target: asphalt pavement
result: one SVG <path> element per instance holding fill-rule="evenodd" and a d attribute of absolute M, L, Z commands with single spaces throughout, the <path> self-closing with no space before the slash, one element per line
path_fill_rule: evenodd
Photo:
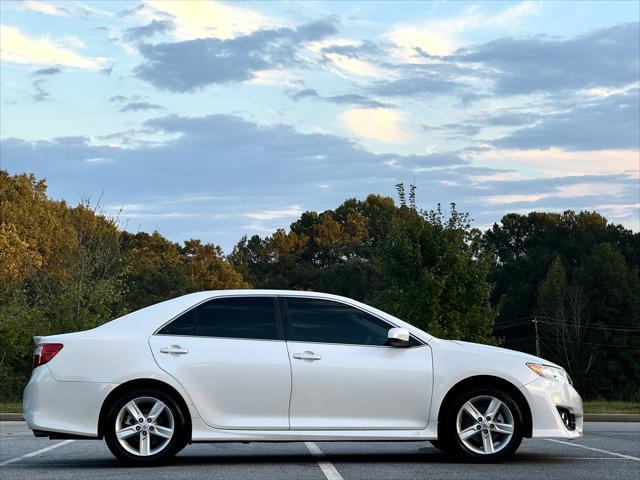
<path fill-rule="evenodd" d="M 483 465 L 459 462 L 449 458 L 425 442 L 337 442 L 222 444 L 195 444 L 187 447 L 168 465 L 152 468 L 127 468 L 119 465 L 102 441 L 53 441 L 34 437 L 24 422 L 0 422 L 0 479 L 17 479 L 81 479 L 85 480 L 123 478 L 170 480 L 197 478 L 216 479 L 337 480 L 466 479 L 471 478 L 540 480 L 545 479 L 616 479 L 640 480 L 640 423 L 585 423 L 585 437 L 571 442 L 526 438 L 514 458 L 501 464 Z"/>

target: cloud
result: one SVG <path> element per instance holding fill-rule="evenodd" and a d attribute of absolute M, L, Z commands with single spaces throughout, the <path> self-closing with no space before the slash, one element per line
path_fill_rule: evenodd
<path fill-rule="evenodd" d="M 305 211 L 298 205 L 294 205 L 292 206 L 275 210 L 266 210 L 254 212 L 249 212 L 244 214 L 246 217 L 258 220 L 268 220 L 284 218 L 293 218 L 298 217 Z"/>
<path fill-rule="evenodd" d="M 401 118 L 399 113 L 393 109 L 379 108 L 355 108 L 347 111 L 340 116 L 341 121 L 346 124 L 352 132 L 361 137 L 377 140 L 386 143 L 397 143 L 407 140 L 407 135 L 399 124 Z"/>
<path fill-rule="evenodd" d="M 56 67 L 49 67 L 47 68 L 39 69 L 33 72 L 33 75 L 38 76 L 49 76 L 58 74 L 62 72 L 60 68 Z"/>
<path fill-rule="evenodd" d="M 553 147 L 576 151 L 623 149 L 638 150 L 640 145 L 640 89 L 634 88 L 625 92 L 594 100 L 580 99 L 567 111 L 545 116 L 535 125 L 516 130 L 493 142 L 498 148 L 523 149 L 547 149 Z"/>
<path fill-rule="evenodd" d="M 85 57 L 71 50 L 58 45 L 48 38 L 34 38 L 24 35 L 19 29 L 6 25 L 2 25 L 0 31 L 0 60 L 6 62 L 23 64 L 48 65 L 54 64 L 83 69 L 95 70 L 99 68 L 99 61 L 92 58 Z"/>
<path fill-rule="evenodd" d="M 326 100 L 333 103 L 341 104 L 356 105 L 361 106 L 367 108 L 394 108 L 392 104 L 377 101 L 358 94 L 345 94 L 341 95 L 337 95 L 333 96 L 325 97 Z"/>
<path fill-rule="evenodd" d="M 139 102 L 144 100 L 144 97 L 139 95 L 135 95 L 127 96 L 119 94 L 110 97 L 106 100 L 109 101 L 107 102 L 114 103 Z"/>
<path fill-rule="evenodd" d="M 393 97 L 400 96 L 404 97 L 453 95 L 459 97 L 464 104 L 497 96 L 529 95 L 534 93 L 549 95 L 581 90 L 590 96 L 606 96 L 636 84 L 640 78 L 640 23 L 634 22 L 597 30 L 571 38 L 561 38 L 542 35 L 522 38 L 505 37 L 469 47 L 455 49 L 446 54 L 435 54 L 422 46 L 414 44 L 411 56 L 400 63 L 380 63 L 381 68 L 393 72 L 392 78 L 373 82 L 368 90 L 377 95 Z"/>
<path fill-rule="evenodd" d="M 541 115 L 537 113 L 528 111 L 512 111 L 506 110 L 483 118 L 482 121 L 489 126 L 519 126 L 533 123 L 540 119 Z"/>
<path fill-rule="evenodd" d="M 630 150 L 574 151 L 565 151 L 554 148 L 544 150 L 537 150 L 492 149 L 475 152 L 468 152 L 475 165 L 486 165 L 496 168 L 506 168 L 515 169 L 520 177 L 525 176 L 545 176 L 610 175 L 616 173 L 625 172 L 640 177 L 637 151 Z"/>
<path fill-rule="evenodd" d="M 44 89 L 43 85 L 45 80 L 41 79 L 33 81 L 33 87 L 35 91 L 33 98 L 34 102 L 39 102 L 48 101 L 50 98 L 50 93 Z"/>
<path fill-rule="evenodd" d="M 103 157 L 90 157 L 92 158 L 88 158 L 84 159 L 84 162 L 89 163 L 109 163 L 113 161 L 112 159 Z"/>
<path fill-rule="evenodd" d="M 123 95 L 116 95 L 109 98 L 108 101 L 113 103 L 114 102 L 124 102 L 128 100 L 128 97 L 127 97 Z"/>
<path fill-rule="evenodd" d="M 135 14 L 141 10 L 145 8 L 143 4 L 140 4 L 136 6 L 129 9 L 127 9 L 120 11 L 115 15 L 120 18 L 125 18 L 127 17 Z"/>
<path fill-rule="evenodd" d="M 367 40 L 363 41 L 357 42 L 350 41 L 334 42 L 327 44 L 310 46 L 312 50 L 318 50 L 324 54 L 338 54 L 349 58 L 378 57 L 384 55 L 384 51 L 375 43 L 372 41 Z"/>
<path fill-rule="evenodd" d="M 527 38 L 502 38 L 474 47 L 458 51 L 450 60 L 479 63 L 493 71 L 495 80 L 495 92 L 503 95 L 526 94 L 537 92 L 548 92 L 572 89 L 585 89 L 599 87 L 614 87 L 623 86 L 637 82 L 640 77 L 640 23 L 635 22 L 613 26 L 568 39 L 562 39 L 539 36 Z"/>
<path fill-rule="evenodd" d="M 384 77 L 386 73 L 373 63 L 368 62 L 349 56 L 337 53 L 326 53 L 324 56 L 336 65 L 341 70 L 345 72 L 360 76 L 369 77 Z"/>
<path fill-rule="evenodd" d="M 568 209 L 583 210 L 597 210 L 608 215 L 610 220 L 615 219 L 635 229 L 639 228 L 638 219 L 637 178 L 628 175 L 614 174 L 610 175 L 592 176 L 588 175 L 500 182 L 483 185 L 490 193 L 483 198 L 483 204 L 491 210 L 495 209 L 524 212 L 535 210 L 552 211 L 563 211 Z"/>
<path fill-rule="evenodd" d="M 427 132 L 436 131 L 450 132 L 451 136 L 448 138 L 453 138 L 461 136 L 470 137 L 477 135 L 481 131 L 482 126 L 477 124 L 461 123 L 447 123 L 436 127 L 427 125 L 423 125 L 422 129 Z"/>
<path fill-rule="evenodd" d="M 225 40 L 232 39 L 239 36 L 246 36 L 256 31 L 271 28 L 279 22 L 249 9 L 241 7 L 237 4 L 227 4 L 215 1 L 187 0 L 176 1 L 172 0 L 150 0 L 144 2 L 145 7 L 155 12 L 170 16 L 175 23 L 176 27 L 174 32 L 177 38 L 184 40 L 189 40 L 207 38 L 215 38 Z"/>
<path fill-rule="evenodd" d="M 253 78 L 245 83 L 252 85 L 297 87 L 305 83 L 293 72 L 286 70 L 270 69 L 272 70 L 263 70 L 255 72 Z"/>
<path fill-rule="evenodd" d="M 123 36 L 125 40 L 132 42 L 137 42 L 143 39 L 157 34 L 168 33 L 174 29 L 174 23 L 169 20 L 153 20 L 148 24 L 143 26 L 126 29 Z"/>
<path fill-rule="evenodd" d="M 474 92 L 469 84 L 470 80 L 477 81 L 479 74 L 478 69 L 456 63 L 455 61 L 439 61 L 427 64 L 408 63 L 404 64 L 391 64 L 387 63 L 383 66 L 393 72 L 391 79 L 372 82 L 368 88 L 371 93 L 384 96 L 395 97 L 406 97 L 444 95 L 454 95 L 474 99 L 482 94 Z"/>
<path fill-rule="evenodd" d="M 44 2 L 35 0 L 25 0 L 20 3 L 21 8 L 28 11 L 36 12 L 49 15 L 60 16 L 66 16 L 70 15 L 69 10 L 59 6 Z"/>
<path fill-rule="evenodd" d="M 390 177 L 393 182 L 397 173 L 403 171 L 409 175 L 415 169 L 457 167 L 463 166 L 466 161 L 454 154 L 406 155 L 372 153 L 347 138 L 319 133 L 301 133 L 286 125 L 262 126 L 235 116 L 218 114 L 201 117 L 184 117 L 172 115 L 152 119 L 143 123 L 147 131 L 170 135 L 171 139 L 152 145 L 127 148 L 96 144 L 84 137 L 65 137 L 33 142 L 16 139 L 5 139 L 0 143 L 8 168 L 30 171 L 70 186 L 82 184 L 88 188 L 102 190 L 108 185 L 111 195 L 129 197 L 133 186 L 143 183 L 166 192 L 173 192 L 182 188 L 184 193 L 226 191 L 250 192 L 258 198 L 268 193 L 280 192 L 283 188 L 295 190 L 304 196 L 311 184 L 326 183 L 336 178 L 351 181 L 366 171 L 370 177 Z M 95 177 L 82 166 L 90 158 L 110 158 L 113 170 Z M 125 179 L 121 172 L 125 165 L 128 173 Z M 181 167 L 176 174 L 175 162 L 180 162 Z M 247 170 L 256 173 L 247 177 Z"/>
<path fill-rule="evenodd" d="M 542 205 L 593 208 L 597 205 L 629 205 L 638 201 L 630 198 L 638 186 L 627 173 L 551 180 L 542 178 L 520 183 L 497 178 L 509 170 L 478 164 L 478 157 L 472 165 L 460 152 L 444 152 L 420 155 L 403 155 L 368 151 L 347 138 L 319 133 L 301 133 L 287 125 L 260 125 L 232 115 L 210 115 L 202 117 L 185 117 L 170 115 L 148 120 L 143 125 L 145 131 L 162 135 L 164 141 L 151 144 L 142 142 L 122 148 L 110 145 L 101 145 L 86 137 L 68 137 L 36 141 L 7 138 L 0 142 L 3 167 L 14 173 L 28 171 L 47 179 L 50 196 L 74 202 L 78 195 L 78 184 L 83 186 L 83 194 L 94 196 L 104 193 L 103 201 L 117 211 L 121 205 L 138 205 L 133 210 L 126 206 L 121 218 L 129 220 L 128 229 L 160 230 L 174 240 L 200 238 L 222 244 L 227 252 L 244 233 L 261 233 L 261 229 L 283 226 L 286 213 L 296 214 L 297 210 L 333 208 L 349 196 L 361 198 L 372 192 L 393 195 L 393 185 L 401 181 L 418 183 L 418 204 L 425 208 L 454 201 L 482 224 L 490 224 L 517 204 L 487 203 L 485 197 L 562 191 L 576 195 L 559 199 L 541 199 L 532 208 Z M 624 189 L 584 197 L 581 184 L 599 185 L 622 184 Z M 550 156 L 550 164 L 571 163 L 572 159 L 560 161 Z M 255 221 L 248 227 L 247 218 Z"/>
<path fill-rule="evenodd" d="M 439 75 L 424 74 L 424 75 L 401 78 L 397 80 L 376 82 L 370 89 L 375 94 L 386 96 L 409 96 L 429 94 L 439 94 L 444 95 L 457 93 L 461 93 L 463 89 L 463 85 L 457 81 L 446 78 Z"/>
<path fill-rule="evenodd" d="M 538 14 L 542 8 L 538 2 L 526 1 L 512 5 L 497 13 L 483 13 L 478 7 L 474 6 L 465 9 L 462 14 L 444 18 L 433 18 L 423 21 L 400 24 L 392 27 L 385 37 L 398 47 L 397 55 L 408 61 L 416 61 L 416 50 L 418 49 L 431 55 L 440 56 L 450 55 L 462 45 L 464 35 L 471 31 L 480 30 L 511 29 L 522 19 Z"/>
<path fill-rule="evenodd" d="M 107 76 L 110 76 L 113 71 L 114 67 L 114 65 L 110 65 L 112 66 L 100 68 L 99 72 Z"/>
<path fill-rule="evenodd" d="M 220 84 L 251 80 L 257 72 L 269 70 L 286 65 L 303 63 L 295 57 L 298 46 L 306 42 L 322 39 L 336 32 L 335 21 L 331 19 L 312 22 L 295 28 L 282 28 L 274 30 L 260 30 L 246 36 L 225 40 L 209 38 L 172 43 L 143 44 L 138 47 L 145 61 L 135 69 L 136 75 L 159 88 L 177 92 L 191 92 L 202 88 L 210 84 Z"/>
<path fill-rule="evenodd" d="M 293 100 L 297 101 L 306 98 L 310 98 L 338 104 L 355 105 L 367 108 L 394 108 L 394 106 L 390 104 L 371 99 L 359 94 L 346 94 L 330 96 L 321 96 L 315 89 L 309 88 L 305 88 L 290 95 Z"/>
<path fill-rule="evenodd" d="M 291 98 L 296 101 L 305 98 L 315 98 L 320 96 L 316 90 L 311 88 L 307 88 L 296 92 L 291 95 Z"/>
<path fill-rule="evenodd" d="M 146 102 L 129 102 L 121 108 L 120 107 L 119 112 L 132 112 L 154 110 L 164 110 L 164 107 L 154 104 Z"/>

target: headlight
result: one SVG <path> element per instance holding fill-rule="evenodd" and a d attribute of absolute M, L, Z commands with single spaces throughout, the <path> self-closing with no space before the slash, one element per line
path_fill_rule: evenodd
<path fill-rule="evenodd" d="M 564 369 L 547 365 L 531 363 L 527 363 L 526 365 L 537 374 L 542 377 L 554 379 L 563 383 L 571 385 L 572 384 L 571 380 L 569 376 Z"/>

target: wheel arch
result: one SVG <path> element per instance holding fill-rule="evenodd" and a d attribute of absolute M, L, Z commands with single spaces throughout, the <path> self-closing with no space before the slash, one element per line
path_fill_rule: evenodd
<path fill-rule="evenodd" d="M 98 437 L 103 439 L 104 433 L 104 425 L 110 406 L 122 393 L 135 388 L 152 388 L 161 390 L 172 397 L 176 402 L 182 411 L 186 422 L 185 426 L 186 434 L 188 442 L 191 442 L 192 428 L 191 414 L 186 402 L 181 394 L 172 386 L 160 380 L 141 378 L 128 381 L 119 385 L 109 393 L 103 402 L 100 411 L 98 422 Z"/>
<path fill-rule="evenodd" d="M 438 415 L 438 437 L 441 438 L 440 429 L 443 424 L 443 419 L 454 399 L 464 392 L 475 387 L 495 387 L 503 390 L 511 395 L 521 410 L 524 429 L 523 436 L 529 438 L 532 436 L 532 418 L 531 409 L 528 402 L 525 397 L 515 385 L 508 381 L 499 377 L 488 375 L 478 375 L 461 380 L 450 388 L 444 397 L 440 405 Z"/>

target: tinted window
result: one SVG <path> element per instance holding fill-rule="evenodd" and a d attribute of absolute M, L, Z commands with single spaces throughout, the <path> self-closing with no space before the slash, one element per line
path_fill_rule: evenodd
<path fill-rule="evenodd" d="M 183 314 L 170 323 L 163 327 L 158 333 L 168 335 L 195 335 L 195 309 L 193 309 Z"/>
<path fill-rule="evenodd" d="M 287 298 L 287 305 L 295 339 L 299 341 L 350 344 L 373 345 L 384 346 L 387 341 L 388 331 L 392 326 L 386 322 L 358 309 L 335 302 L 321 299 Z"/>
<path fill-rule="evenodd" d="M 160 331 L 160 334 L 187 335 L 233 338 L 256 339 L 278 339 L 274 309 L 273 298 L 267 297 L 231 297 L 211 300 L 200 305 L 179 317 Z M 191 314 L 191 323 L 189 323 L 189 314 Z"/>

